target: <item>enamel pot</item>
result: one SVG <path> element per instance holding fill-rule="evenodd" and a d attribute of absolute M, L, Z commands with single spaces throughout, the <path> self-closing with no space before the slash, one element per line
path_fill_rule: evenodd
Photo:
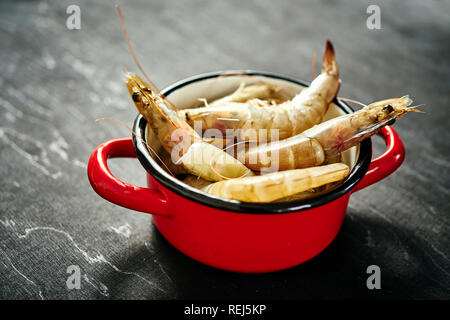
<path fill-rule="evenodd" d="M 389 175 L 400 166 L 404 158 L 404 147 L 397 133 L 389 126 L 383 128 L 380 133 L 388 148 L 381 156 L 372 160 L 372 147 L 370 139 L 365 139 L 350 155 L 351 172 L 342 185 L 331 192 L 316 198 L 289 203 L 248 203 L 218 198 L 186 185 L 165 171 L 151 155 L 145 143 L 146 131 L 146 120 L 139 114 L 134 123 L 134 137 L 112 140 L 101 144 L 91 155 L 87 171 L 90 183 L 95 191 L 106 200 L 129 209 L 151 214 L 154 224 L 167 241 L 189 257 L 207 265 L 230 271 L 252 273 L 271 272 L 296 266 L 316 256 L 330 244 L 341 228 L 350 197 L 354 192 L 373 184 Z M 276 74 L 250 71 L 211 73 L 190 78 L 177 83 L 162 91 L 178 108 L 192 105 L 198 97 L 218 97 L 236 89 L 242 81 L 246 82 L 263 80 L 297 92 L 307 83 Z M 107 159 L 120 157 L 137 157 L 146 171 L 148 187 L 138 187 L 121 181 L 114 176 L 108 168 Z M 353 112 L 351 108 L 340 101 L 334 100 L 334 115 Z"/>

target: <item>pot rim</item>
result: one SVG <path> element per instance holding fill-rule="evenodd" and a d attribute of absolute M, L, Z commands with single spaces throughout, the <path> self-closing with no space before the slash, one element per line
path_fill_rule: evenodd
<path fill-rule="evenodd" d="M 281 203 L 251 203 L 221 198 L 217 196 L 211 195 L 185 184 L 165 171 L 151 156 L 149 150 L 144 142 L 146 136 L 145 132 L 147 122 L 139 113 L 134 122 L 132 138 L 137 158 L 148 173 L 167 189 L 181 196 L 198 203 L 204 205 L 227 211 L 242 213 L 268 214 L 279 213 L 288 213 L 301 211 L 324 205 L 344 195 L 353 189 L 365 175 L 370 165 L 372 154 L 372 146 L 371 139 L 366 139 L 361 142 L 358 158 L 355 165 L 342 185 L 330 192 L 310 199 Z M 308 82 L 291 78 L 280 74 L 269 72 L 249 70 L 232 70 L 230 71 L 221 71 L 206 73 L 190 77 L 177 82 L 161 91 L 164 96 L 168 96 L 175 91 L 192 83 L 218 77 L 219 76 L 223 77 L 241 75 L 259 76 L 283 80 L 306 87 L 310 86 Z M 351 113 L 355 111 L 347 104 L 335 98 L 332 102 L 346 113 Z"/>

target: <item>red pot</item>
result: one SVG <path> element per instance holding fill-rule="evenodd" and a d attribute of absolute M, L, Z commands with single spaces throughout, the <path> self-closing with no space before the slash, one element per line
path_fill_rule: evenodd
<path fill-rule="evenodd" d="M 226 270 L 251 273 L 275 271 L 295 266 L 315 256 L 327 247 L 336 236 L 342 224 L 351 194 L 384 178 L 397 169 L 404 160 L 404 147 L 397 133 L 390 127 L 382 128 L 381 135 L 387 143 L 387 151 L 376 159 L 371 161 L 371 142 L 368 138 L 360 144 L 359 154 L 350 175 L 339 188 L 325 195 L 312 199 L 291 203 L 255 204 L 223 199 L 209 195 L 182 183 L 163 170 L 151 156 L 146 146 L 142 141 L 145 137 L 146 121 L 139 115 L 135 121 L 133 138 L 116 139 L 103 143 L 91 155 L 88 166 L 88 176 L 93 189 L 102 197 L 111 202 L 127 208 L 152 214 L 154 223 L 163 236 L 175 247 L 190 257 L 205 264 Z M 107 159 L 117 157 L 137 157 L 147 171 L 148 188 L 137 187 L 121 181 L 114 177 L 108 168 Z M 217 77 L 221 73 L 215 73 L 191 78 L 178 83 L 162 92 L 166 97 L 180 89 L 194 83 Z M 303 82 L 272 74 L 251 72 L 244 72 L 254 76 L 280 80 L 304 86 Z M 353 112 L 348 106 L 335 100 L 336 105 L 346 113 Z"/>

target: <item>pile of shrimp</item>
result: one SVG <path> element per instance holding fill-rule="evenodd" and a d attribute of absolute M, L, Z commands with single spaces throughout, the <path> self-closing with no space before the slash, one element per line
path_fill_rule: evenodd
<path fill-rule="evenodd" d="M 241 85 L 235 92 L 211 101 L 197 97 L 203 102 L 203 106 L 179 110 L 166 97 L 162 96 L 150 81 L 146 81 L 137 75 L 127 72 L 125 82 L 132 100 L 137 110 L 147 121 L 147 145 L 166 170 L 187 185 L 197 188 L 212 196 L 245 202 L 264 203 L 303 200 L 329 192 L 344 182 L 352 169 L 342 160 L 342 153 L 358 144 L 410 111 L 415 111 L 408 96 L 374 102 L 353 113 L 342 115 L 323 122 L 324 117 L 338 93 L 341 81 L 334 48 L 331 42 L 327 40 L 323 56 L 321 73 L 313 80 L 311 84 L 293 97 L 286 95 L 282 88 L 263 82 Z M 203 134 L 210 129 L 216 130 L 228 138 L 212 138 Z M 230 130 L 234 133 L 232 139 L 228 139 Z"/>

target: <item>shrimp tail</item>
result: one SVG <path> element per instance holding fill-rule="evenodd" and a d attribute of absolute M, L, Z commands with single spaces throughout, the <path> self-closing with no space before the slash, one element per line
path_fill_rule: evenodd
<path fill-rule="evenodd" d="M 339 70 L 333 45 L 331 41 L 327 40 L 323 57 L 322 66 L 322 72 L 324 72 L 330 75 L 337 77 L 339 77 Z"/>

